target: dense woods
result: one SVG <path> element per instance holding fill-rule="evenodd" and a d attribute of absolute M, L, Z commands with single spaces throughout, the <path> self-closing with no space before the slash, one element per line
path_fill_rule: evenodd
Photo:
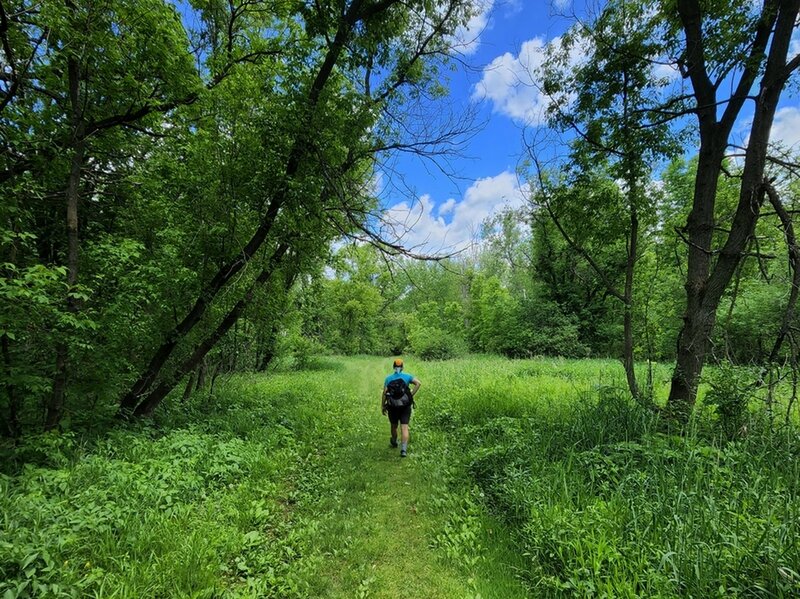
<path fill-rule="evenodd" d="M 24 521 L 23 498 L 47 497 L 38 508 L 49 514 L 61 493 L 79 494 L 82 477 L 95 484 L 82 452 L 104 462 L 96 477 L 124 496 L 115 468 L 168 469 L 170 479 L 158 493 L 142 482 L 141 496 L 182 516 L 198 539 L 207 523 L 220 537 L 206 558 L 240 586 L 233 596 L 308 596 L 312 574 L 293 579 L 316 529 L 292 512 L 319 508 L 309 488 L 331 489 L 342 475 L 330 458 L 345 436 L 329 414 L 317 422 L 299 401 L 325 409 L 323 371 L 375 357 L 406 355 L 459 381 L 440 380 L 423 423 L 431 435 L 429 465 L 449 490 L 440 502 L 463 519 L 446 525 L 507 529 L 509 552 L 537 558 L 516 567 L 527 592 L 556 596 L 620 591 L 623 596 L 741 594 L 787 596 L 800 588 L 796 546 L 783 542 L 797 533 L 797 452 L 800 255 L 794 224 L 800 209 L 798 152 L 771 139 L 778 109 L 797 100 L 800 1 L 611 0 L 575 14 L 567 31 L 547 44 L 545 61 L 529 75 L 544 100 L 542 122 L 524 127 L 517 172 L 525 202 L 511 206 L 501 197 L 469 246 L 442 253 L 403 244 L 408 223 L 392 222 L 381 184 L 398 154 L 434 160 L 457 152 L 481 123 L 455 111 L 447 96 L 448 74 L 467 63 L 463 27 L 493 4 L 470 0 L 0 0 L 0 493 L 4 507 Z M 210 497 L 239 514 L 263 499 L 271 523 L 286 509 L 290 523 L 272 533 L 284 555 L 264 557 L 256 588 L 246 567 L 230 573 L 238 551 L 223 514 L 205 521 L 190 514 Z M 642 561 L 611 580 L 559 545 L 563 538 L 580 545 L 600 522 L 623 522 L 639 508 L 657 523 L 629 553 Z M 667 503 L 705 494 L 725 515 L 664 574 L 672 536 L 662 506 L 645 500 L 652 479 Z M 61 591 L 22 584 L 31 563 L 47 562 L 27 520 L 0 538 L 0 573 L 17 581 L 8 596 L 60 596 Z M 732 548 L 739 571 L 719 560 L 724 579 L 704 580 L 696 567 L 704 550 L 741 525 L 726 516 L 750 510 L 762 537 Z M 455 561 L 475 555 L 476 539 L 456 541 L 449 531 L 433 543 Z M 198 583 L 188 571 L 176 590 L 152 581 L 157 596 L 220 587 L 215 573 Z M 592 391 L 545 391 L 547 367 Z M 70 597 L 102 580 L 71 570 Z M 476 439 L 465 457 L 449 436 L 465 431 Z M 670 478 L 673 467 L 698 483 L 690 492 Z M 273 473 L 282 480 L 266 499 L 255 496 Z M 691 535 L 703 514 L 679 521 L 680 535 Z M 460 364 L 497 380 L 470 382 Z M 255 473 L 232 500 L 227 491 L 246 473 Z M 90 484 L 92 506 L 114 502 Z M 729 474 L 740 499 L 737 507 L 724 494 Z M 560 510 L 572 509 L 578 529 L 559 520 Z M 347 400 L 357 402 L 373 392 L 365 384 Z M 578 491 L 547 494 L 570 479 Z M 262 381 L 264 399 L 241 381 Z M 135 537 L 135 524 L 108 516 Z M 635 570 L 653 574 L 646 583 L 633 581 Z M 220 471 L 205 471 L 196 450 Z M 314 438 L 333 434 L 315 454 Z M 277 447 L 275 463 L 259 457 Z M 288 541 L 296 529 L 310 537 Z"/>
<path fill-rule="evenodd" d="M 418 106 L 438 95 L 437 69 L 455 40 L 452 32 L 469 15 L 467 2 L 360 2 L 326 6 L 296 2 L 198 3 L 177 7 L 167 2 L 16 3 L 4 8 L 3 44 L 8 66 L 3 99 L 4 269 L 4 429 L 14 435 L 27 423 L 56 428 L 66 414 L 106 409 L 116 401 L 121 415 L 148 415 L 183 378 L 207 366 L 205 359 L 246 311 L 260 328 L 280 330 L 281 305 L 298 276 L 324 262 L 330 241 L 343 235 L 363 236 L 382 244 L 370 220 L 379 206 L 369 190 L 375 163 L 386 151 L 432 152 L 461 132 L 449 122 L 430 122 L 416 134 L 413 120 L 424 117 Z M 273 341 L 267 333 L 258 351 L 267 352 Z"/>

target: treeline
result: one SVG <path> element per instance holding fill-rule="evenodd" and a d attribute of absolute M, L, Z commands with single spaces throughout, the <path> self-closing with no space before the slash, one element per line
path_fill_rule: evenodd
<path fill-rule="evenodd" d="M 330 267 L 299 279 L 292 294 L 286 329 L 281 334 L 282 354 L 304 360 L 315 352 L 325 351 L 343 354 L 412 352 L 424 358 L 444 359 L 470 352 L 494 353 L 514 358 L 540 356 L 591 357 L 621 357 L 623 352 L 623 316 L 619 300 L 608 293 L 608 285 L 622 285 L 625 276 L 624 231 L 602 226 L 603 214 L 597 214 L 581 237 L 608 278 L 604 279 L 566 241 L 545 209 L 532 204 L 518 209 L 506 209 L 483 223 L 480 242 L 471 250 L 445 260 L 423 262 L 404 259 L 387 264 L 381 252 L 371 246 L 351 244 L 337 251 Z M 659 217 L 644 224 L 634 286 L 634 351 L 637 362 L 675 360 L 676 340 L 685 306 L 682 290 L 685 278 L 686 244 L 674 231 L 688 214 L 696 162 L 680 160 L 670 165 L 657 188 L 653 185 L 654 212 Z M 787 306 L 792 277 L 779 218 L 774 214 L 763 217 L 756 233 L 758 248 L 742 261 L 734 281 L 722 301 L 712 343 L 712 361 L 727 361 L 741 365 L 764 365 L 769 359 Z M 718 202 L 728 211 L 734 207 L 736 189 L 724 179 Z M 800 202 L 800 189 L 795 184 L 788 208 L 794 212 Z M 788 345 L 780 351 L 783 359 L 792 351 Z M 604 183 L 613 189 L 613 179 Z"/>
<path fill-rule="evenodd" d="M 480 7 L 470 0 L 262 0 L 169 2 L 165 0 L 16 0 L 0 3 L 0 185 L 0 368 L 0 430 L 9 435 L 108 416 L 146 417 L 180 384 L 188 393 L 223 369 L 266 368 L 283 351 L 301 361 L 318 349 L 348 353 L 412 351 L 431 357 L 479 350 L 510 355 L 614 355 L 622 357 L 632 397 L 647 399 L 647 383 L 636 380 L 636 359 L 675 360 L 668 409 L 680 421 L 689 418 L 707 359 L 796 365 L 795 310 L 800 280 L 793 218 L 797 196 L 796 157 L 769 144 L 776 112 L 800 65 L 793 43 L 800 0 L 718 3 L 610 1 L 555 41 L 535 78 L 548 105 L 547 125 L 526 138 L 530 206 L 487 223 L 480 253 L 432 264 L 404 262 L 397 240 L 382 238 L 374 180 L 389 152 L 407 151 L 424 156 L 453 152 L 469 131 L 469 119 L 444 108 L 442 74 L 458 49 L 458 31 Z M 324 275 L 332 243 L 344 237 L 384 250 L 397 268 L 385 273 L 364 246 L 344 252 L 330 265 L 338 277 Z M 538 136 L 543 130 L 562 135 L 556 141 Z"/>

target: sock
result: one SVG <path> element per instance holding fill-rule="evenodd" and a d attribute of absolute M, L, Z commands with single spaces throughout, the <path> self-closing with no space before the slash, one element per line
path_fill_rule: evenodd
<path fill-rule="evenodd" d="M 405 442 L 401 443 L 401 451 L 407 451 L 407 444 L 408 443 Z"/>
<path fill-rule="evenodd" d="M 390 443 L 395 446 L 397 445 L 397 438 L 396 436 L 392 436 L 391 438 L 390 436 Z"/>

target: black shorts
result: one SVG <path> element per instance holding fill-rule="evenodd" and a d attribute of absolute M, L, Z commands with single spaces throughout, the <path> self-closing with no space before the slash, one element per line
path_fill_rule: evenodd
<path fill-rule="evenodd" d="M 388 406 L 388 417 L 392 425 L 396 425 L 399 421 L 400 424 L 409 424 L 412 410 L 412 406 L 409 405 L 404 407 L 396 407 Z"/>

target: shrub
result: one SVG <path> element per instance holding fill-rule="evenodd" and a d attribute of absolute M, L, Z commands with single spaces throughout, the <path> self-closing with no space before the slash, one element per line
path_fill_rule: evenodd
<path fill-rule="evenodd" d="M 410 350 L 415 354 L 424 359 L 447 359 L 463 355 L 466 351 L 466 346 L 464 342 L 457 337 L 438 328 L 415 325 L 412 329 L 409 335 L 410 345 Z"/>
<path fill-rule="evenodd" d="M 721 364 L 717 367 L 710 370 L 706 378 L 711 388 L 707 391 L 704 400 L 706 404 L 712 406 L 717 416 L 717 426 L 726 437 L 731 439 L 740 434 L 746 422 L 748 414 L 748 405 L 752 395 L 754 374 L 748 369 L 725 364 Z"/>

